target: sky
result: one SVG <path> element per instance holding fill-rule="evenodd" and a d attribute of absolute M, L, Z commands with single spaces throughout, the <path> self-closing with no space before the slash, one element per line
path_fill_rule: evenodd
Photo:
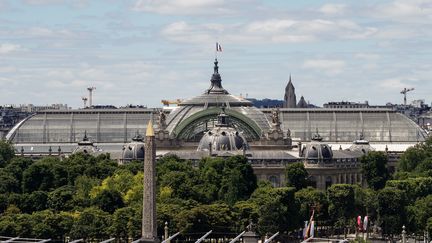
<path fill-rule="evenodd" d="M 232 94 L 252 98 L 283 99 L 286 85 L 291 74 L 298 100 L 302 94 L 308 102 L 319 105 L 331 101 L 344 101 L 363 102 L 367 100 L 370 104 L 403 103 L 403 95 L 399 92 L 404 88 L 415 88 L 408 96 L 408 102 L 423 98 L 430 106 L 432 85 L 432 0 L 331 1 L 257 0 L 0 0 L 0 104 L 35 104 L 40 105 L 62 103 L 77 108 L 83 106 L 81 96 L 88 96 L 87 87 L 95 86 L 93 104 L 123 106 L 128 104 L 161 107 L 161 100 L 185 99 L 201 94 L 209 87 L 215 55 L 215 43 L 219 41 L 223 50 L 218 56 L 223 86 Z"/>

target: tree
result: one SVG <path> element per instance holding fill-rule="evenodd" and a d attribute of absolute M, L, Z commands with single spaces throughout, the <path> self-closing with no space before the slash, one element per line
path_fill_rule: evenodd
<path fill-rule="evenodd" d="M 0 169 L 0 194 L 15 192 L 19 192 L 20 190 L 20 186 L 19 182 L 13 175 L 9 173 L 4 169 Z"/>
<path fill-rule="evenodd" d="M 60 162 L 57 158 L 47 157 L 34 163 L 27 168 L 23 173 L 23 192 L 31 192 L 37 190 L 48 191 L 54 188 L 60 184 L 55 180 L 60 178 L 60 175 L 56 175 L 53 168 L 56 164 L 60 164 Z M 64 177 L 61 179 L 64 180 Z"/>
<path fill-rule="evenodd" d="M 368 184 L 372 189 L 376 190 L 384 188 L 386 182 L 389 178 L 389 173 L 387 167 L 386 167 L 388 159 L 386 154 L 383 152 L 370 151 L 368 154 L 362 156 L 360 160 L 362 164 L 362 173 Z"/>
<path fill-rule="evenodd" d="M 172 196 L 174 197 L 183 199 L 206 200 L 207 196 L 199 196 L 196 188 L 199 183 L 198 178 L 198 173 L 197 169 L 193 167 L 192 162 L 180 159 L 176 156 L 169 155 L 161 158 L 158 162 L 156 166 L 157 172 L 157 179 L 158 187 L 162 188 L 164 187 L 168 187 L 172 189 Z"/>
<path fill-rule="evenodd" d="M 406 199 L 408 203 L 413 203 L 416 199 L 421 197 L 425 197 L 432 194 L 432 177 L 419 177 L 417 178 L 409 178 L 405 180 L 391 180 L 387 181 L 386 187 L 393 187 L 403 191 L 406 196 Z"/>
<path fill-rule="evenodd" d="M 111 224 L 111 218 L 109 214 L 99 209 L 94 207 L 90 207 L 83 210 L 74 222 L 70 233 L 70 237 L 74 239 L 84 238 L 85 239 L 101 239 L 109 237 L 109 227 Z"/>
<path fill-rule="evenodd" d="M 40 211 L 44 210 L 48 208 L 48 193 L 44 191 L 34 191 L 34 192 L 27 194 L 20 194 L 23 195 L 21 204 L 20 206 L 22 211 L 26 213 L 31 213 L 35 211 Z"/>
<path fill-rule="evenodd" d="M 230 205 L 234 205 L 234 203 L 240 200 L 244 200 L 248 199 L 253 192 L 257 187 L 257 179 L 255 175 L 251 166 L 246 157 L 242 156 L 233 156 L 225 160 L 222 172 L 222 178 L 219 191 L 218 192 L 218 198 L 224 201 Z"/>
<path fill-rule="evenodd" d="M 295 192 L 295 188 L 273 188 L 265 186 L 257 189 L 252 195 L 250 200 L 258 206 L 258 215 L 257 230 L 260 234 L 273 233 L 279 231 L 283 232 L 284 231 L 294 230 L 300 226 L 299 207 L 295 200 L 294 194 Z"/>
<path fill-rule="evenodd" d="M 124 207 L 124 203 L 122 199 L 122 195 L 118 192 L 119 191 L 106 189 L 107 190 L 104 190 L 96 196 L 93 200 L 93 205 L 97 206 L 104 211 L 109 213 L 112 214 L 116 209 Z"/>
<path fill-rule="evenodd" d="M 65 212 L 56 213 L 49 209 L 46 210 L 35 212 L 31 215 L 32 227 L 32 237 L 41 238 L 49 238 L 55 241 L 64 241 L 66 236 L 71 230 L 74 221 L 74 217 L 73 213 Z"/>
<path fill-rule="evenodd" d="M 303 221 L 309 220 L 312 209 L 315 209 L 315 219 L 321 221 L 328 220 L 328 203 L 326 193 L 314 188 L 309 187 L 300 190 L 295 193 L 296 202 L 300 205 L 300 209 L 299 213 L 300 217 Z"/>
<path fill-rule="evenodd" d="M 404 192 L 396 188 L 386 187 L 379 191 L 377 198 L 378 205 L 377 209 L 378 215 L 378 221 L 382 228 L 384 234 L 392 235 L 398 233 L 399 233 L 405 219 L 405 208 L 406 202 Z"/>
<path fill-rule="evenodd" d="M 96 178 L 92 178 L 87 176 L 78 176 L 75 181 L 74 186 L 75 184 L 75 189 L 74 200 L 77 204 L 77 206 L 87 207 L 91 205 L 90 193 L 93 188 L 98 186 L 100 182 L 100 180 Z"/>
<path fill-rule="evenodd" d="M 7 142 L 4 140 L 0 140 L 0 168 L 3 167 L 8 164 L 15 155 L 15 151 L 11 143 Z"/>
<path fill-rule="evenodd" d="M 141 210 L 137 210 L 131 207 L 124 207 L 116 210 L 112 216 L 112 223 L 109 230 L 115 237 L 121 240 L 127 241 L 129 237 L 138 238 L 140 233 L 141 227 Z"/>
<path fill-rule="evenodd" d="M 205 205 L 201 205 L 193 208 L 189 210 L 184 210 L 179 212 L 174 219 L 177 224 L 178 231 L 190 233 L 199 232 L 206 232 L 210 230 L 221 232 L 232 232 L 232 225 L 234 225 L 231 208 L 227 204 L 223 203 L 214 203 L 216 204 Z"/>
<path fill-rule="evenodd" d="M 409 228 L 418 232 L 420 232 L 424 230 L 426 230 L 429 218 L 432 218 L 432 195 L 428 195 L 427 197 L 421 198 L 416 200 L 414 204 L 408 206 L 407 209 L 409 220 L 411 223 Z"/>
<path fill-rule="evenodd" d="M 244 230 L 251 221 L 254 222 L 258 222 L 259 215 L 258 213 L 259 209 L 259 205 L 258 205 L 251 200 L 247 200 L 249 201 L 239 201 L 234 204 L 233 209 L 234 214 L 233 215 L 235 223 L 236 221 L 235 230 L 236 232 L 240 232 Z"/>
<path fill-rule="evenodd" d="M 308 173 L 305 168 L 302 162 L 299 162 L 295 163 L 287 164 L 285 172 L 287 180 L 287 186 L 292 186 L 299 190 L 303 188 L 306 188 L 308 184 Z"/>
<path fill-rule="evenodd" d="M 75 191 L 74 187 L 70 186 L 63 186 L 54 190 L 48 194 L 48 205 L 50 209 L 57 211 L 66 211 L 70 210 L 75 207 L 74 206 L 73 196 L 75 192 Z"/>
<path fill-rule="evenodd" d="M 23 173 L 33 162 L 34 161 L 29 158 L 17 157 L 14 157 L 4 169 L 6 172 L 14 176 L 20 186 L 20 192 L 21 190 L 21 189 Z"/>
<path fill-rule="evenodd" d="M 424 142 L 416 144 L 415 146 L 407 149 L 403 154 L 399 160 L 398 169 L 403 172 L 408 172 L 413 173 L 417 175 L 424 176 L 432 176 L 432 137 L 428 137 Z"/>
<path fill-rule="evenodd" d="M 237 200 L 247 200 L 257 187 L 257 179 L 250 164 L 244 156 L 234 156 L 225 159 L 217 158 L 206 158 L 200 161 L 199 170 L 200 183 L 198 187 L 198 192 L 206 197 L 207 202 L 210 202 L 218 200 L 222 200 L 232 206 Z"/>
<path fill-rule="evenodd" d="M 355 213 L 354 209 L 355 209 L 354 203 L 355 199 L 354 187 L 352 185 L 342 184 L 335 184 L 328 188 L 327 192 L 328 196 L 329 208 L 328 206 L 329 215 L 330 219 L 334 222 L 336 226 L 345 228 L 348 224 L 350 219 L 352 219 L 355 217 Z"/>

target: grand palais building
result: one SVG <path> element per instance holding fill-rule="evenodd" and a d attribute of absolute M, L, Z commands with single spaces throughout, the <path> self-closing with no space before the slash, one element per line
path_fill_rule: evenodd
<path fill-rule="evenodd" d="M 23 120 L 10 130 L 6 138 L 14 144 L 17 154 L 32 157 L 47 156 L 66 156 L 78 151 L 86 153 L 109 153 L 121 163 L 143 159 L 144 153 L 142 136 L 150 120 L 153 122 L 156 134 L 158 156 L 174 154 L 181 158 L 197 161 L 206 156 L 220 157 L 243 155 L 247 157 L 259 180 L 269 180 L 274 186 L 281 186 L 285 184 L 284 168 L 288 163 L 303 162 L 316 186 L 323 189 L 332 184 L 339 183 L 364 184 L 358 159 L 370 150 L 384 151 L 388 154 L 390 170 L 394 170 L 395 162 L 402 152 L 409 147 L 425 140 L 426 134 L 417 124 L 403 115 L 389 109 L 333 108 L 255 108 L 249 100 L 232 95 L 223 87 L 217 60 L 214 64 L 214 72 L 211 77 L 209 89 L 197 96 L 183 101 L 174 109 L 146 108 L 98 109 L 92 108 L 69 110 L 47 110 L 39 112 Z"/>

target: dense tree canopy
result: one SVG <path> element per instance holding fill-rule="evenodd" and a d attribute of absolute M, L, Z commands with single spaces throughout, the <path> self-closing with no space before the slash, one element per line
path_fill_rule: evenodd
<path fill-rule="evenodd" d="M 389 173 L 387 167 L 387 163 L 388 159 L 386 154 L 383 152 L 370 151 L 367 155 L 362 156 L 360 160 L 362 164 L 362 172 L 363 176 L 366 180 L 369 186 L 375 190 L 382 189 L 385 185 L 386 182 L 389 178 Z"/>
<path fill-rule="evenodd" d="M 309 219 L 311 210 L 315 208 L 315 219 L 322 225 L 341 227 L 353 227 L 355 216 L 366 215 L 389 235 L 400 232 L 401 225 L 405 224 L 410 233 L 425 230 L 432 230 L 432 216 L 429 210 L 432 206 L 432 178 L 429 173 L 432 155 L 431 140 L 406 151 L 401 160 L 399 173 L 391 179 L 385 168 L 387 157 L 381 153 L 370 153 L 362 159 L 363 171 L 370 188 L 341 184 L 333 185 L 323 192 L 307 186 L 307 173 L 301 163 L 288 164 L 286 172 L 289 187 L 273 188 L 269 182 L 258 181 L 247 158 L 240 156 L 225 158 L 207 158 L 193 162 L 170 156 L 161 157 L 157 163 L 157 215 L 158 233 L 162 235 L 165 221 L 169 223 L 171 232 L 180 231 L 184 234 L 199 235 L 211 229 L 218 232 L 239 233 L 252 221 L 258 233 L 264 235 L 278 231 L 284 234 L 302 227 L 305 220 Z M 84 154 L 74 154 L 67 158 L 51 156 L 37 160 L 14 156 L 10 144 L 2 142 L 0 148 L 0 235 L 47 238 L 62 240 L 67 236 L 71 238 L 104 239 L 115 237 L 123 240 L 140 237 L 142 207 L 143 162 L 136 161 L 120 166 L 106 154 L 95 156 Z"/>

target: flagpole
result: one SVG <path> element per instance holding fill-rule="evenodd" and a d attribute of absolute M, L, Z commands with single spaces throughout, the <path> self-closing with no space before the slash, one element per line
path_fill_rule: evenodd
<path fill-rule="evenodd" d="M 217 52 L 218 49 L 217 45 L 218 47 L 218 42 L 216 42 L 215 51 L 215 60 L 217 60 Z"/>

